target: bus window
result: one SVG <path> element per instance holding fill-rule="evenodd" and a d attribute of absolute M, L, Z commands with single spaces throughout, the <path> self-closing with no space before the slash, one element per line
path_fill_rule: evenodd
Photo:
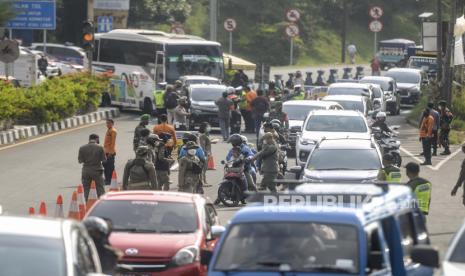
<path fill-rule="evenodd" d="M 148 63 L 155 63 L 155 52 L 162 49 L 162 46 L 157 44 L 151 43 L 140 42 L 130 41 L 125 41 L 105 39 L 101 39 L 100 46 L 100 61 L 104 62 L 130 65 L 147 66 Z"/>

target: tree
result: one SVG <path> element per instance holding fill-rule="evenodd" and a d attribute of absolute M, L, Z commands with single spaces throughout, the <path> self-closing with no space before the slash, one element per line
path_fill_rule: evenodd
<path fill-rule="evenodd" d="M 14 13 L 12 10 L 11 6 L 11 2 L 0 2 L 0 26 L 3 26 L 6 21 L 14 17 Z"/>
<path fill-rule="evenodd" d="M 166 24 L 174 21 L 184 23 L 191 12 L 191 6 L 187 0 L 140 0 L 138 1 L 131 1 L 128 22 L 128 26 L 132 27 L 153 26 L 159 24 Z"/>

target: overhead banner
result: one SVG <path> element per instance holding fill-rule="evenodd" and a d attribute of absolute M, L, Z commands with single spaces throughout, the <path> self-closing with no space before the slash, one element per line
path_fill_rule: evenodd
<path fill-rule="evenodd" d="M 115 10 L 128 11 L 130 6 L 130 0 L 94 0 L 94 9 L 109 10 Z"/>

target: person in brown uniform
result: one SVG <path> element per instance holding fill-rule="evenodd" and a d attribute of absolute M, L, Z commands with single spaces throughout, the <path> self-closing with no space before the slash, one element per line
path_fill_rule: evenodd
<path fill-rule="evenodd" d="M 104 170 L 102 163 L 106 161 L 104 149 L 99 143 L 99 136 L 96 134 L 92 134 L 89 136 L 89 140 L 88 144 L 81 146 L 79 150 L 78 157 L 78 163 L 83 164 L 82 171 L 82 182 L 84 189 L 84 193 L 86 201 L 87 201 L 89 193 L 91 182 L 95 181 L 96 185 L 97 193 L 99 197 L 105 193 L 104 186 L 103 172 Z"/>

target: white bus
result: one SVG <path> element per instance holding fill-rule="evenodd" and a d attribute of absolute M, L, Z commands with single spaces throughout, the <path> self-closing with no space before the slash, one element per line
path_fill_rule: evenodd
<path fill-rule="evenodd" d="M 119 29 L 95 35 L 95 46 L 93 56 L 94 71 L 108 71 L 112 73 L 113 79 L 110 94 L 103 98 L 104 103 L 129 108 L 134 108 L 142 110 L 146 113 L 150 113 L 154 110 L 153 93 L 158 83 L 165 82 L 172 84 L 182 76 L 187 75 L 204 75 L 223 79 L 224 73 L 223 55 L 220 43 L 209 41 L 195 36 L 170 34 L 160 31 L 125 29 Z"/>

